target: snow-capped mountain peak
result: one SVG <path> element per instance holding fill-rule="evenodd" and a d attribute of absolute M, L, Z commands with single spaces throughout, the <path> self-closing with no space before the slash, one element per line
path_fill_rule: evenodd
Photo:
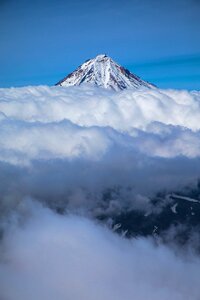
<path fill-rule="evenodd" d="M 117 91 L 129 88 L 133 88 L 136 89 L 142 87 L 151 88 L 155 87 L 153 85 L 141 79 L 137 76 L 133 74 L 128 70 L 118 64 L 105 54 L 100 54 L 93 59 L 87 60 L 73 72 L 68 75 L 63 79 L 59 81 L 56 85 L 65 86 L 69 86 L 80 85 L 84 83 L 90 83 L 103 88 L 110 89 Z"/>

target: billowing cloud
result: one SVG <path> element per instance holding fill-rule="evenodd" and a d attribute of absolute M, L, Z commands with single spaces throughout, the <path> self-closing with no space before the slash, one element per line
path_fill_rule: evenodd
<path fill-rule="evenodd" d="M 0 111 L 6 116 L 13 119 L 31 122 L 40 122 L 47 123 L 67 119 L 76 124 L 82 126 L 98 126 L 103 127 L 108 126 L 122 132 L 130 132 L 134 128 L 144 129 L 153 122 L 157 122 L 186 127 L 192 130 L 196 130 L 200 129 L 199 121 L 200 113 L 200 93 L 195 91 L 157 90 L 159 89 L 131 91 L 131 90 L 115 93 L 98 88 L 84 87 L 75 87 L 69 88 L 40 86 L 42 87 L 30 87 L 7 89 L 0 89 Z"/>
<path fill-rule="evenodd" d="M 164 196 L 169 193 L 195 187 L 200 176 L 200 93 L 195 91 L 153 90 L 124 91 L 116 93 L 86 86 L 67 88 L 42 86 L 6 89 L 0 89 L 0 232 L 2 236 L 0 250 L 0 298 L 7 300 L 40 299 L 117 299 L 145 299 L 149 297 L 156 299 L 198 299 L 199 259 L 197 255 L 174 250 L 172 242 L 170 247 L 145 238 L 128 240 L 113 233 L 108 227 L 113 217 L 127 211 L 136 210 L 146 214 L 155 209 L 152 201 L 159 193 L 163 195 L 163 202 L 158 204 L 159 212 L 171 199 Z M 96 223 L 95 219 L 106 215 L 105 227 Z"/>
<path fill-rule="evenodd" d="M 99 209 L 103 207 L 108 211 L 125 207 L 132 207 L 141 196 L 150 197 L 163 190 L 170 191 L 179 189 L 186 185 L 195 184 L 200 174 L 200 157 L 199 104 L 200 94 L 196 92 L 162 90 L 124 91 L 120 93 L 115 93 L 91 87 L 75 87 L 71 88 L 53 87 L 27 87 L 11 89 L 0 89 L 1 100 L 0 104 L 1 114 L 0 127 L 0 167 L 5 176 L 1 194 L 3 199 L 23 197 L 28 195 L 54 205 L 60 201 L 63 209 L 67 207 Z M 105 190 L 120 188 L 118 193 L 112 200 L 112 210 L 109 201 L 102 204 Z M 14 172 L 16 185 L 11 179 L 10 173 Z M 13 171 L 4 172 L 6 168 Z"/>

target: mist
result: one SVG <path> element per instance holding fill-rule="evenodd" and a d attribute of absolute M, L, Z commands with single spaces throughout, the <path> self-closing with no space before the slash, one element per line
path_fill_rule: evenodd
<path fill-rule="evenodd" d="M 20 217 L 15 216 L 7 227 L 5 237 L 1 246 L 0 283 L 1 299 L 67 299 L 123 299 L 146 299 L 147 297 L 157 299 L 199 299 L 199 281 L 200 259 L 192 254 L 182 255 L 181 250 L 177 256 L 168 246 L 157 245 L 150 239 L 143 238 L 128 240 L 113 233 L 107 228 L 83 217 L 70 215 L 62 216 L 55 213 L 30 200 L 23 201 L 18 209 L 20 213 Z"/>

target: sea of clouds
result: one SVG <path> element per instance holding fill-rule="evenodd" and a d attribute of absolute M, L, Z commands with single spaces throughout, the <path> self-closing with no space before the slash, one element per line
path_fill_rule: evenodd
<path fill-rule="evenodd" d="M 152 209 L 151 199 L 160 192 L 168 193 L 196 185 L 200 175 L 200 92 L 194 91 L 158 90 L 160 89 L 114 92 L 88 86 L 70 88 L 40 86 L 19 88 L 0 89 L 0 231 L 1 235 L 0 250 L 0 300 L 50 299 L 88 299 L 137 299 L 199 299 L 200 259 L 191 246 L 186 250 L 156 242 L 149 238 L 127 239 L 114 233 L 108 226 L 97 221 L 97 217 L 104 215 L 108 218 L 123 211 L 138 210 L 146 212 Z M 117 191 L 110 199 L 107 191 Z"/>

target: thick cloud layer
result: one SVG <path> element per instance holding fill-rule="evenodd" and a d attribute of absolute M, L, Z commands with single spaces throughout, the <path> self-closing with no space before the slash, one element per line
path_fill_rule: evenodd
<path fill-rule="evenodd" d="M 104 205 L 104 210 L 138 206 L 138 196 L 151 197 L 161 191 L 170 191 L 182 189 L 186 185 L 195 185 L 200 173 L 200 133 L 199 128 L 200 106 L 200 93 L 196 92 L 161 90 L 124 91 L 120 93 L 115 93 L 91 87 L 75 87 L 71 88 L 53 87 L 25 87 L 27 88 L 0 89 L 1 130 L 0 135 L 0 166 L 3 184 L 0 188 L 2 197 L 3 207 L 7 205 L 8 199 L 13 203 L 17 197 L 31 196 L 40 200 L 50 202 L 52 206 L 58 206 L 79 209 L 91 208 L 100 211 Z M 120 192 L 112 201 L 112 209 L 109 201 L 102 203 L 102 199 L 106 190 L 120 188 Z"/>
<path fill-rule="evenodd" d="M 102 127 L 109 126 L 119 131 L 126 131 L 130 133 L 133 128 L 145 129 L 151 122 L 159 122 L 165 124 L 171 124 L 177 126 L 182 126 L 194 130 L 200 129 L 199 121 L 200 113 L 200 101 L 199 103 L 200 93 L 195 91 L 157 90 L 159 89 L 131 91 L 131 90 L 116 93 L 98 88 L 85 86 L 68 88 L 60 87 L 48 87 L 42 86 L 40 87 L 31 87 L 7 89 L 0 89 L 0 100 L 1 98 L 0 110 L 2 114 L 10 118 L 32 122 L 38 121 L 47 123 L 67 119 L 78 125 L 85 126 L 100 126 Z"/>
<path fill-rule="evenodd" d="M 199 257 L 195 254 L 178 252 L 146 239 L 127 240 L 114 234 L 110 229 L 96 224 L 95 218 L 106 217 L 108 226 L 110 218 L 125 211 L 138 210 L 146 214 L 155 209 L 151 201 L 160 193 L 165 195 L 169 193 L 195 187 L 200 176 L 200 93 L 195 91 L 153 90 L 124 91 L 117 93 L 86 86 L 69 88 L 40 86 L 8 89 L 0 89 L 0 231 L 1 235 L 0 274 L 0 299 L 7 300 L 39 299 L 133 299 L 142 300 L 147 298 L 162 299 L 198 299 Z M 170 200 L 166 197 L 166 205 Z"/>
<path fill-rule="evenodd" d="M 90 159 L 101 159 L 112 147 L 123 148 L 131 152 L 135 151 L 144 153 L 149 156 L 170 157 L 182 155 L 190 158 L 199 156 L 200 152 L 199 133 L 200 125 L 199 121 L 200 115 L 200 92 L 194 92 L 167 90 L 152 90 L 126 91 L 119 93 L 114 93 L 98 89 L 86 87 L 82 88 L 76 87 L 71 88 L 53 87 L 28 87 L 15 89 L 0 89 L 1 133 L 0 137 L 1 149 L 0 158 L 5 161 L 16 163 L 26 163 L 33 159 L 86 157 Z"/>

